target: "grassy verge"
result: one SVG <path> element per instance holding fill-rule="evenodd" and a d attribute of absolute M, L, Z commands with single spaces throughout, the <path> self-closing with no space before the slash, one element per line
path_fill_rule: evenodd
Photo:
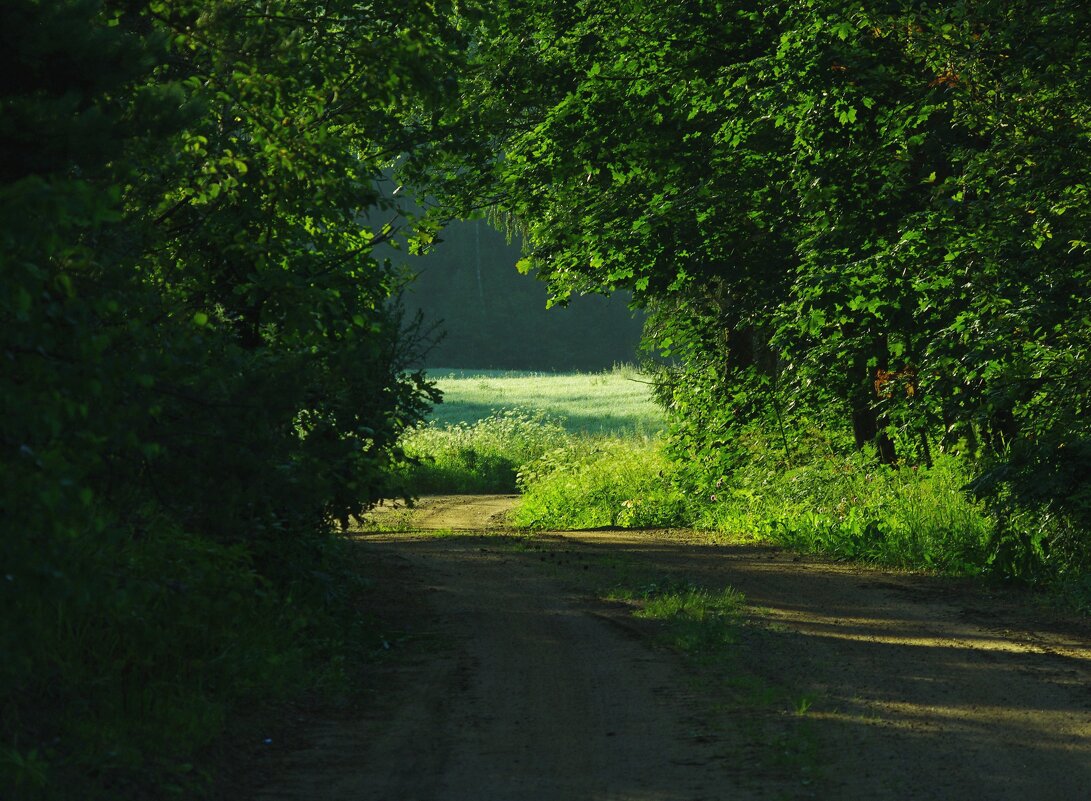
<path fill-rule="evenodd" d="M 519 526 L 542 529 L 673 527 L 687 525 L 689 521 L 684 497 L 670 482 L 670 466 L 660 448 L 658 438 L 600 438 L 578 439 L 544 454 L 524 467 L 519 473 L 519 484 L 524 496 L 513 521 Z"/>
<path fill-rule="evenodd" d="M 403 468 L 402 480 L 410 493 L 416 495 L 444 493 L 501 493 L 517 491 L 517 474 L 521 466 L 533 461 L 570 437 L 559 421 L 549 418 L 543 412 L 510 409 L 491 413 L 483 419 L 470 423 L 462 421 L 444 424 L 433 421 L 412 430 L 402 437 L 402 445 L 411 462 Z"/>
<path fill-rule="evenodd" d="M 723 538 L 757 538 L 842 559 L 855 559 L 902 567 L 931 569 L 954 574 L 976 574 L 984 569 L 992 527 L 985 508 L 962 490 L 971 477 L 956 457 L 939 454 L 932 468 L 895 469 L 870 463 L 864 456 L 831 457 L 788 469 L 743 471 L 700 500 L 696 523 Z"/>
<path fill-rule="evenodd" d="M 614 527 L 698 527 L 715 540 L 746 539 L 766 541 L 830 556 L 955 575 L 1019 574 L 1003 561 L 1009 557 L 1005 543 L 1017 534 L 997 532 L 995 518 L 966 491 L 973 467 L 957 455 L 939 453 L 930 467 L 896 469 L 879 465 L 867 453 L 836 453 L 829 447 L 801 448 L 791 465 L 776 456 L 778 449 L 760 441 L 744 443 L 750 456 L 736 472 L 717 480 L 694 476 L 692 466 L 674 464 L 664 456 L 659 432 L 664 422 L 640 376 L 621 368 L 606 373 L 556 376 L 521 373 L 440 371 L 440 385 L 448 397 L 432 422 L 405 437 L 406 449 L 418 462 L 405 471 L 409 493 L 478 492 L 522 492 L 523 501 L 513 521 L 520 527 L 545 530 Z M 1091 609 L 1091 578 L 1074 574 L 1055 587 L 1066 605 Z"/>

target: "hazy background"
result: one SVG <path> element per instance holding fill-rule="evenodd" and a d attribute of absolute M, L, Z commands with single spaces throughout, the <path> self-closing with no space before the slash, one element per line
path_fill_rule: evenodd
<path fill-rule="evenodd" d="M 453 222 L 441 235 L 442 240 L 428 255 L 415 257 L 398 254 L 418 277 L 406 290 L 404 300 L 408 311 L 422 310 L 428 322 L 437 323 L 446 334 L 421 365 L 427 367 L 476 368 L 554 371 L 597 370 L 636 360 L 642 322 L 628 307 L 628 295 L 575 297 L 567 307 L 546 308 L 547 294 L 544 284 L 517 271 L 514 264 L 522 255 L 519 241 L 510 241 L 485 221 Z"/>

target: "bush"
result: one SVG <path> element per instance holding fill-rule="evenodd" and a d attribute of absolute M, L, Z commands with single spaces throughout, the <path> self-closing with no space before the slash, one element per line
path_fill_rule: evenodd
<path fill-rule="evenodd" d="M 931 468 L 895 468 L 879 465 L 864 452 L 845 457 L 832 454 L 791 469 L 742 469 L 710 494 L 699 517 L 699 524 L 730 536 L 754 536 L 802 549 L 825 553 L 838 558 L 867 560 L 903 567 L 925 567 L 953 573 L 975 574 L 983 571 L 992 527 L 984 505 L 973 500 L 964 490 L 970 475 L 965 465 L 955 456 L 940 454 Z"/>
<path fill-rule="evenodd" d="M 410 462 L 403 467 L 402 478 L 406 494 L 497 492 L 516 492 L 517 474 L 520 469 L 560 443 L 568 442 L 569 436 L 560 422 L 539 411 L 512 409 L 493 413 L 478 422 L 444 425 L 433 422 L 413 428 L 404 435 L 401 444 Z"/>
<path fill-rule="evenodd" d="M 627 528 L 685 526 L 691 521 L 684 495 L 672 485 L 670 464 L 662 452 L 658 439 L 580 438 L 550 451 L 526 466 L 519 474 L 519 485 L 525 496 L 515 515 L 516 525 L 544 529 L 573 529 L 617 526 Z"/>
<path fill-rule="evenodd" d="M 362 585 L 348 573 L 341 543 L 317 531 L 313 537 L 301 536 L 296 548 L 295 580 L 278 587 L 259 574 L 245 545 L 228 546 L 181 530 L 165 518 L 136 531 L 117 529 L 95 542 L 73 540 L 67 552 L 54 555 L 52 573 L 32 579 L 22 575 L 6 583 L 3 601 L 19 624 L 17 632 L 6 632 L 0 678 L 4 687 L 19 691 L 1 695 L 4 743 L 0 748 L 0 786 L 14 788 L 12 798 L 63 799 L 77 790 L 82 800 L 143 797 L 154 788 L 156 794 L 203 795 L 212 777 L 201 766 L 235 709 L 272 704 L 304 689 L 342 680 L 337 671 L 355 620 L 349 595 Z M 340 594 L 324 593 L 320 576 Z"/>

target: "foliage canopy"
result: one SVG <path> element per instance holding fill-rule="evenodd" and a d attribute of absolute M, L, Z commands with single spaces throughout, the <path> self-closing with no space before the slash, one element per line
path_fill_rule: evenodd
<path fill-rule="evenodd" d="M 1 685 L 0 782 L 28 794 L 64 786 L 65 771 L 87 771 L 102 788 L 154 762 L 202 745 L 217 729 L 213 716 L 160 752 L 127 723 L 111 733 L 106 708 L 132 709 L 143 684 L 162 688 L 146 726 L 170 731 L 169 697 L 194 711 L 273 678 L 283 637 L 256 641 L 279 622 L 289 638 L 306 598 L 322 600 L 314 574 L 324 530 L 391 493 L 389 466 L 401 460 L 396 438 L 425 413 L 436 394 L 423 375 L 405 372 L 421 344 L 393 301 L 402 279 L 395 267 L 370 255 L 378 242 L 395 236 L 395 225 L 368 227 L 363 213 L 387 208 L 375 182 L 399 155 L 429 137 L 434 118 L 453 96 L 447 74 L 463 48 L 446 3 L 277 0 L 13 0 L 0 7 L 0 334 L 2 345 L 0 436 Z M 80 634 L 104 629 L 96 645 Z M 173 652 L 163 631 L 179 632 Z"/>
<path fill-rule="evenodd" d="M 485 203 L 526 232 L 530 249 L 523 266 L 539 272 L 559 300 L 576 291 L 627 289 L 653 313 L 648 343 L 678 361 L 661 372 L 660 394 L 674 414 L 673 449 L 694 482 L 711 486 L 739 466 L 741 432 L 757 425 L 782 442 L 786 463 L 794 460 L 795 432 L 817 420 L 834 435 L 890 464 L 929 463 L 934 449 L 958 450 L 977 461 L 976 489 L 996 501 L 1004 537 L 1031 537 L 1017 544 L 1030 560 L 1060 571 L 1086 562 L 1091 510 L 1088 349 L 1091 344 L 1088 229 L 1089 219 L 1091 10 L 1077 0 L 859 3 L 836 0 L 644 4 L 510 0 L 466 30 L 475 43 L 459 120 L 475 122 L 480 136 L 458 154 L 420 151 L 429 186 L 462 212 Z M 1006 524 L 1032 509 L 1040 527 L 1016 535 Z"/>

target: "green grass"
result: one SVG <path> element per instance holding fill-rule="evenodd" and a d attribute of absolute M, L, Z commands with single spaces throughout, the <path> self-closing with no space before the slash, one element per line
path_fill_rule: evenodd
<path fill-rule="evenodd" d="M 793 548 L 827 554 L 836 558 L 861 560 L 909 568 L 925 568 L 953 574 L 979 574 L 985 567 L 992 526 L 985 508 L 963 490 L 970 477 L 965 465 L 955 456 L 939 454 L 932 468 L 893 468 L 876 465 L 862 455 L 824 458 L 793 468 L 744 470 L 703 499 L 697 523 L 726 539 L 746 537 L 778 542 Z"/>
<path fill-rule="evenodd" d="M 831 449 L 815 450 L 795 465 L 782 464 L 777 449 L 758 440 L 744 443 L 751 456 L 734 474 L 717 480 L 694 478 L 691 471 L 681 471 L 664 456 L 660 434 L 664 422 L 643 378 L 627 367 L 597 374 L 544 374 L 489 371 L 432 371 L 448 401 L 436 409 L 433 420 L 405 437 L 405 450 L 420 462 L 405 475 L 410 493 L 522 491 L 524 498 L 513 519 L 517 526 L 535 529 L 625 528 L 694 526 L 707 530 L 714 540 L 749 538 L 848 559 L 967 575 L 987 570 L 994 531 L 986 510 L 963 489 L 972 476 L 960 457 L 939 453 L 932 468 L 900 469 L 879 466 L 866 454 L 836 455 Z"/>
<path fill-rule="evenodd" d="M 627 366 L 600 373 L 548 374 L 523 372 L 436 370 L 428 371 L 444 394 L 445 402 L 436 406 L 430 421 L 404 434 L 402 444 L 412 463 L 404 468 L 402 478 L 406 493 L 418 495 L 439 493 L 516 492 L 519 473 L 551 452 L 587 442 L 603 443 L 633 439 L 645 441 L 663 428 L 663 414 L 653 402 L 646 379 Z"/>
<path fill-rule="evenodd" d="M 666 640 L 670 645 L 694 658 L 716 658 L 736 642 L 736 633 L 746 600 L 741 593 L 730 587 L 714 590 L 668 577 L 647 584 L 633 595 L 642 607 L 634 615 L 639 618 L 662 621 L 667 624 Z M 618 599 L 616 592 L 612 597 Z"/>
<path fill-rule="evenodd" d="M 417 462 L 404 470 L 406 491 L 415 494 L 521 491 L 525 496 L 514 522 L 526 528 L 664 527 L 685 524 L 682 496 L 671 487 L 669 466 L 658 444 L 664 421 L 662 411 L 653 403 L 647 379 L 626 366 L 601 373 L 552 374 L 492 371 L 429 371 L 446 396 L 428 423 L 410 432 L 402 439 L 407 454 Z"/>
<path fill-rule="evenodd" d="M 435 407 L 431 420 L 440 427 L 474 423 L 497 411 L 534 410 L 560 422 L 570 434 L 651 435 L 664 429 L 663 411 L 652 400 L 648 379 L 632 367 L 618 366 L 612 370 L 599 373 L 570 373 L 560 374 L 508 371 L 429 369 L 428 377 L 436 381 L 444 396 L 443 402 Z"/>
<path fill-rule="evenodd" d="M 683 526 L 689 522 L 684 496 L 673 486 L 670 478 L 671 466 L 663 454 L 658 438 L 583 437 L 573 439 L 566 445 L 549 451 L 520 470 L 519 484 L 524 497 L 514 516 L 515 525 L 540 529 L 579 529 L 609 527 L 633 528 Z"/>
<path fill-rule="evenodd" d="M 545 416 L 543 412 L 508 409 L 493 412 L 484 418 L 471 423 L 461 422 L 442 424 L 434 421 L 407 432 L 402 439 L 403 450 L 414 461 L 404 467 L 402 478 L 409 493 L 417 495 L 445 493 L 503 493 L 516 491 L 518 470 L 570 438 L 561 422 Z"/>

